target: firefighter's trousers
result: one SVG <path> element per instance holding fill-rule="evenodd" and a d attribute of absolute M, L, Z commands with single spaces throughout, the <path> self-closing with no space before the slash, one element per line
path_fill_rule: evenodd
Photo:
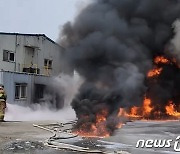
<path fill-rule="evenodd" d="M 0 121 L 3 121 L 4 120 L 5 110 L 6 106 L 6 102 L 4 101 L 0 101 Z"/>

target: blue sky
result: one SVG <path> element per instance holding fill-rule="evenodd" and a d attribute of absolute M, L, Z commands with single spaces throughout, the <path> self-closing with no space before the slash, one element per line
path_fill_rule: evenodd
<path fill-rule="evenodd" d="M 78 10 L 84 6 L 87 1 L 88 0 L 0 0 L 0 31 L 7 32 L 31 33 L 40 33 L 45 34 L 52 39 L 56 41 L 58 37 L 61 28 L 62 28 L 63 24 L 67 22 L 68 21 L 72 21 L 78 12 Z"/>

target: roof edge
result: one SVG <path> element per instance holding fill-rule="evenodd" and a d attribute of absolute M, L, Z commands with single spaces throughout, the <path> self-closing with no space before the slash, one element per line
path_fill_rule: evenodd
<path fill-rule="evenodd" d="M 13 33 L 4 32 L 0 32 L 0 35 L 16 35 L 29 36 L 35 36 L 39 37 L 40 36 L 44 37 L 51 42 L 55 44 L 64 49 L 64 47 L 63 47 L 53 40 L 48 37 L 44 34 L 28 33 L 18 33 L 14 32 L 16 33 L 11 32 Z"/>

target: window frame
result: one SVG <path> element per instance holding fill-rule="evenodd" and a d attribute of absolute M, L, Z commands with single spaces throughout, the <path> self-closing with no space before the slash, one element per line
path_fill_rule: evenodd
<path fill-rule="evenodd" d="M 54 61 L 50 60 L 48 62 L 48 68 L 51 69 L 52 69 L 53 62 Z"/>
<path fill-rule="evenodd" d="M 3 50 L 3 61 L 7 62 L 11 62 L 14 63 L 15 61 L 15 53 L 12 51 L 7 50 Z M 5 60 L 5 55 L 4 57 L 5 53 L 7 54 L 7 58 Z M 13 54 L 13 60 L 11 60 L 11 54 Z"/>
<path fill-rule="evenodd" d="M 44 67 L 48 69 L 52 69 L 53 61 L 54 60 L 48 59 L 45 58 L 44 61 Z"/>
<path fill-rule="evenodd" d="M 35 99 L 39 100 L 44 98 L 44 94 L 45 88 L 46 86 L 43 84 L 34 84 L 35 89 L 34 92 Z"/>
<path fill-rule="evenodd" d="M 15 100 L 23 100 L 27 99 L 27 83 L 15 83 L 15 95 L 14 93 Z M 18 88 L 18 93 L 17 90 L 17 86 Z M 25 90 L 22 89 L 25 88 Z"/>
<path fill-rule="evenodd" d="M 44 66 L 47 67 L 48 67 L 48 59 L 44 59 Z"/>

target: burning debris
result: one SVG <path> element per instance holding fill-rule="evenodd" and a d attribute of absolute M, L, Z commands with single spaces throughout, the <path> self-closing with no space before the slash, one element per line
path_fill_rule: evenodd
<path fill-rule="evenodd" d="M 62 32 L 61 43 L 67 48 L 66 53 L 64 58 L 70 68 L 74 69 L 84 78 L 84 82 L 80 88 L 79 93 L 72 102 L 72 106 L 76 113 L 78 120 L 75 130 L 82 136 L 95 137 L 95 136 L 106 137 L 113 134 L 115 129 L 121 127 L 126 120 L 130 118 L 141 119 L 164 119 L 179 118 L 180 110 L 180 63 L 179 59 L 180 55 L 180 49 L 178 48 L 177 41 L 179 34 L 179 28 L 176 23 L 174 30 L 172 26 L 180 16 L 180 0 L 108 0 L 98 0 L 93 3 L 89 4 L 77 17 L 74 23 L 67 23 L 64 27 Z"/>

